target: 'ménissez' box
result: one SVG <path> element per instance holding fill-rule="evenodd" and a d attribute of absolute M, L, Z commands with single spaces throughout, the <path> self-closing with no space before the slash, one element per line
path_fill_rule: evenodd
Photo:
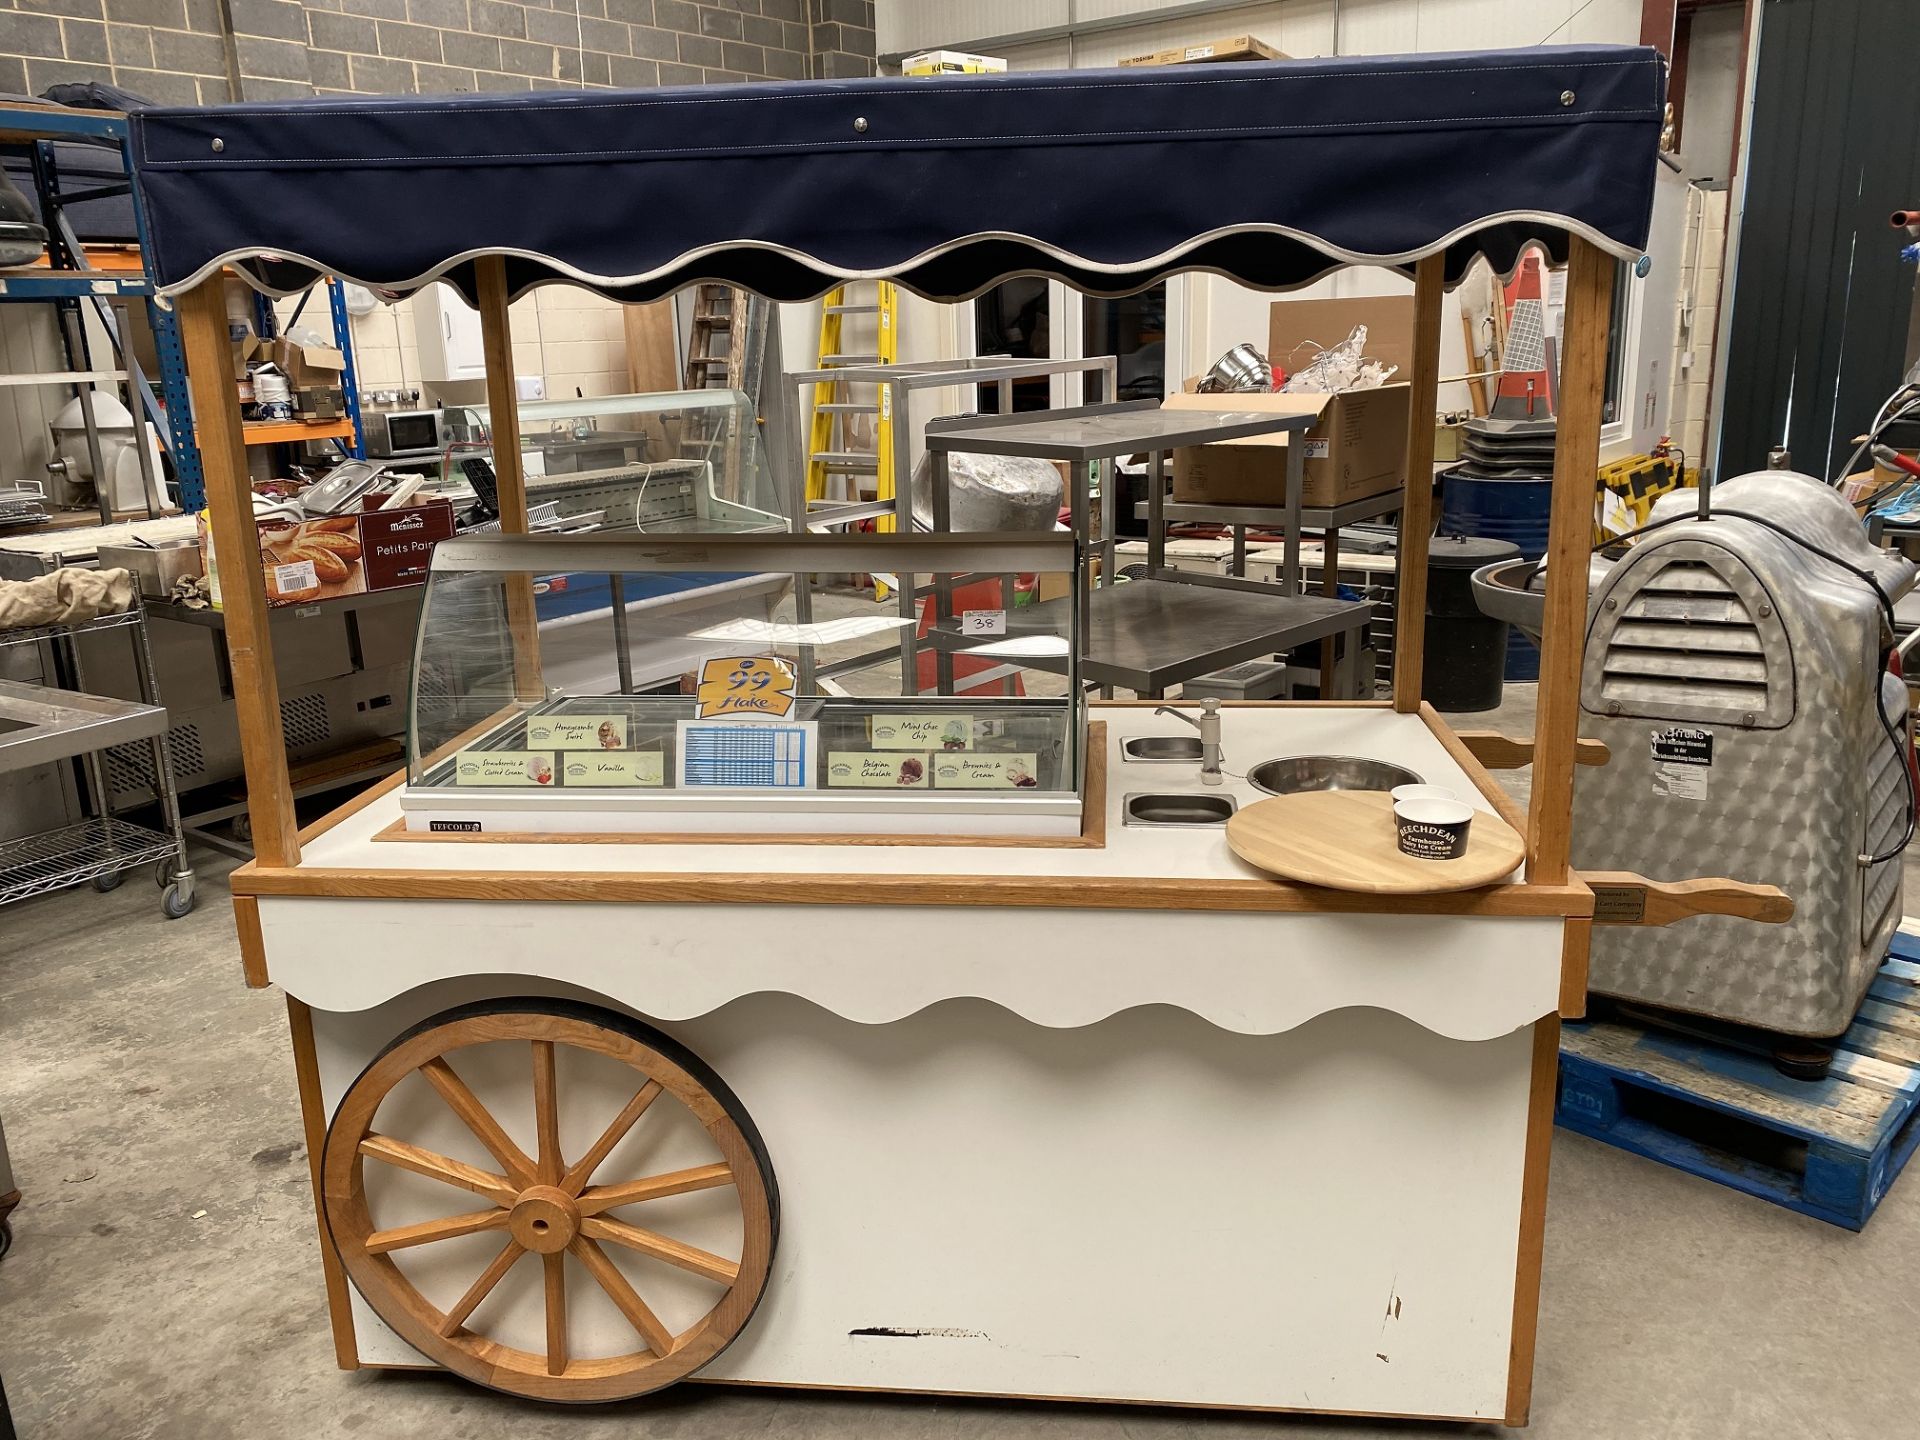
<path fill-rule="evenodd" d="M 271 607 L 307 604 L 424 583 L 433 544 L 454 534 L 453 506 L 447 500 L 434 500 L 397 510 L 296 520 L 272 516 L 256 520 L 257 548 L 252 561 L 262 569 L 267 603 Z M 210 600 L 215 609 L 223 608 L 222 560 L 216 554 L 207 512 L 200 514 L 198 529 Z"/>
<path fill-rule="evenodd" d="M 389 511 L 370 511 L 359 516 L 368 591 L 379 591 L 423 584 L 434 544 L 454 534 L 453 508 L 449 501 L 437 500 Z"/>

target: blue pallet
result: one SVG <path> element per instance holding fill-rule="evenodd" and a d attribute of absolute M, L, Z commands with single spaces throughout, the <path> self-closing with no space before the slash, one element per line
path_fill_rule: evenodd
<path fill-rule="evenodd" d="M 1836 1225 L 1860 1231 L 1920 1143 L 1920 936 L 1900 933 L 1855 1022 L 1837 1047 L 1829 1077 L 1813 1083 L 1784 1077 L 1764 1058 L 1634 1025 L 1605 1022 L 1569 1023 L 1563 1030 L 1555 1122 L 1562 1127 Z"/>

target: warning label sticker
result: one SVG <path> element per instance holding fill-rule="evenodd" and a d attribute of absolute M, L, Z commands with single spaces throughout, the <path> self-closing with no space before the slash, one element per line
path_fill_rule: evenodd
<path fill-rule="evenodd" d="M 1652 789 L 1655 796 L 1692 801 L 1703 801 L 1709 798 L 1713 761 L 1714 737 L 1709 730 L 1695 728 L 1671 727 L 1651 731 Z"/>

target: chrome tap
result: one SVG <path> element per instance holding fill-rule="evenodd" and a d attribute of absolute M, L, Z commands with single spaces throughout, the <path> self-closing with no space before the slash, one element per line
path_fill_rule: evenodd
<path fill-rule="evenodd" d="M 1153 713 L 1170 715 L 1194 726 L 1199 731 L 1202 749 L 1201 780 L 1204 785 L 1223 785 L 1220 702 L 1217 698 L 1209 697 L 1200 700 L 1202 715 L 1197 719 L 1178 709 L 1165 705 L 1157 707 Z"/>

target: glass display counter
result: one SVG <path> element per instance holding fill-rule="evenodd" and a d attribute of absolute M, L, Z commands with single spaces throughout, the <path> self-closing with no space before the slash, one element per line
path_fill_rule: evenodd
<path fill-rule="evenodd" d="M 521 452 L 531 521 L 535 530 L 663 533 L 784 531 L 784 511 L 751 399 L 741 391 L 715 389 L 526 402 L 518 406 Z M 494 462 L 489 411 L 486 406 L 448 407 L 451 442 L 443 457 L 441 485 L 459 501 L 470 492 L 475 503 L 486 504 L 484 471 L 476 480 L 472 461 Z"/>
<path fill-rule="evenodd" d="M 941 538 L 902 536 L 477 536 L 443 542 L 435 551 L 422 610 L 410 699 L 406 828 L 427 832 L 1072 835 L 1080 832 L 1086 761 L 1086 714 L 1074 639 L 1083 618 L 1074 539 L 1065 535 L 1007 534 Z M 890 662 L 850 671 L 832 663 L 902 629 L 935 624 L 935 602 L 914 622 L 863 586 L 814 591 L 811 617 L 798 616 L 794 583 L 801 576 L 882 570 L 930 585 L 965 635 L 937 657 L 928 652 L 923 693 L 904 696 Z M 1056 589 L 1066 605 L 1038 603 Z"/>

